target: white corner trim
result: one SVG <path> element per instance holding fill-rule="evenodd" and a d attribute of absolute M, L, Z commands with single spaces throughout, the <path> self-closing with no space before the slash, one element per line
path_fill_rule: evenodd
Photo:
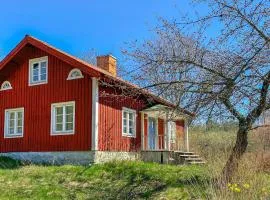
<path fill-rule="evenodd" d="M 145 150 L 145 138 L 144 123 L 144 112 L 140 112 L 141 116 L 141 150 Z"/>
<path fill-rule="evenodd" d="M 71 70 L 68 75 L 67 80 L 71 80 L 84 78 L 84 77 L 80 69 L 76 68 L 75 68 Z M 79 76 L 73 77 L 72 78 L 72 74 L 75 72 L 78 72 L 79 74 Z"/>
<path fill-rule="evenodd" d="M 27 74 L 29 74 L 28 79 L 28 85 L 31 86 L 39 85 L 43 84 L 47 84 L 48 82 L 48 77 L 49 69 L 48 64 L 49 66 L 48 60 L 48 56 L 43 56 L 45 57 L 41 57 L 32 59 L 29 60 L 29 70 L 28 68 L 29 73 Z M 47 67 L 46 80 L 42 81 L 33 81 L 32 78 L 32 66 L 34 63 L 38 63 L 40 62 L 46 62 L 47 66 L 45 67 Z"/>
<path fill-rule="evenodd" d="M 92 77 L 92 135 L 92 142 L 91 149 L 94 150 L 98 150 L 98 127 L 99 109 L 99 90 L 98 79 L 94 77 Z"/>

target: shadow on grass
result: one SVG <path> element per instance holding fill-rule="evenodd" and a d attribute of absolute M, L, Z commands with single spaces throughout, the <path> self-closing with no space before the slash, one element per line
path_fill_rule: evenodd
<path fill-rule="evenodd" d="M 3 156 L 1 156 L 0 159 L 0 169 L 16 169 L 22 166 L 24 164 L 20 161 L 16 160 L 9 157 Z"/>

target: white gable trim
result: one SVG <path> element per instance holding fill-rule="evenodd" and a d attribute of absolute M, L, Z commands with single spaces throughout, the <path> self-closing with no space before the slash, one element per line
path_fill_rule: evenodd
<path fill-rule="evenodd" d="M 98 79 L 93 77 L 92 80 L 92 135 L 92 150 L 98 150 L 98 122 L 99 112 L 98 114 L 99 106 L 99 90 Z"/>

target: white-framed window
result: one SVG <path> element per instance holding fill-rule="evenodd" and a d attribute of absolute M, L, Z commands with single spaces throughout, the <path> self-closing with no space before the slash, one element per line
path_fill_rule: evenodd
<path fill-rule="evenodd" d="M 6 109 L 5 112 L 5 121 L 4 136 L 5 138 L 22 137 L 23 137 L 24 112 L 24 108 L 17 108 L 13 109 Z"/>
<path fill-rule="evenodd" d="M 6 90 L 12 89 L 11 83 L 8 81 L 4 81 L 1 85 L 1 90 L 0 88 L 1 91 Z"/>
<path fill-rule="evenodd" d="M 131 109 L 123 107 L 122 110 L 122 135 L 125 136 L 132 137 L 136 137 L 136 110 Z"/>
<path fill-rule="evenodd" d="M 74 134 L 75 120 L 75 102 L 74 101 L 70 102 L 56 103 L 51 105 L 51 135 L 59 135 Z"/>
<path fill-rule="evenodd" d="M 85 77 L 83 76 L 81 70 L 76 68 L 75 68 L 73 69 L 69 72 L 69 74 L 67 80 L 71 80 L 83 78 Z"/>
<path fill-rule="evenodd" d="M 173 143 L 175 143 L 176 139 L 176 123 L 173 121 L 169 121 L 168 123 L 168 127 L 169 131 L 168 129 L 170 137 L 170 141 Z"/>
<path fill-rule="evenodd" d="M 29 60 L 29 84 L 30 86 L 34 85 L 45 84 L 47 83 L 48 75 L 48 56 L 44 56 L 46 57 L 37 58 Z"/>

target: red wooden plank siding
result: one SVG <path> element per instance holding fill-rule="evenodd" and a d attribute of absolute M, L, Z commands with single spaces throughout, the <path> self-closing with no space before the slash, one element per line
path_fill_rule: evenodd
<path fill-rule="evenodd" d="M 159 150 L 160 149 L 164 149 L 164 127 L 165 129 L 164 124 L 164 120 L 159 118 L 158 119 L 158 136 L 159 134 L 158 139 Z"/>
<path fill-rule="evenodd" d="M 72 151 L 87 150 L 91 149 L 91 93 L 92 85 L 91 79 L 88 75 L 84 74 L 84 79 L 66 81 L 68 74 L 72 68 L 76 67 L 71 66 L 51 55 L 31 46 L 27 46 L 10 62 L 7 65 L 1 72 L 0 82 L 7 80 L 11 82 L 13 89 L 5 91 L 0 91 L 0 133 L 0 152 L 47 151 Z M 50 136 L 51 118 L 51 103 L 66 102 L 68 101 L 75 101 L 75 135 Z M 24 134 L 23 138 L 4 138 L 4 109 L 17 108 L 24 106 Z M 48 55 L 48 84 L 32 86 L 28 86 L 28 81 L 29 59 L 40 57 Z"/>
<path fill-rule="evenodd" d="M 185 124 L 184 120 L 179 120 L 177 121 L 176 122 L 176 134 L 178 135 L 175 135 L 183 140 L 184 140 L 184 130 Z"/>
<path fill-rule="evenodd" d="M 139 112 L 143 106 L 143 102 L 138 100 L 133 99 L 129 97 L 125 97 L 117 95 L 115 95 L 115 91 L 111 89 L 100 86 L 99 91 L 100 94 L 99 103 L 99 150 L 104 151 L 136 151 L 140 149 L 141 145 L 141 117 Z M 122 136 L 122 108 L 125 107 L 136 110 L 137 117 L 136 118 L 136 138 Z"/>

